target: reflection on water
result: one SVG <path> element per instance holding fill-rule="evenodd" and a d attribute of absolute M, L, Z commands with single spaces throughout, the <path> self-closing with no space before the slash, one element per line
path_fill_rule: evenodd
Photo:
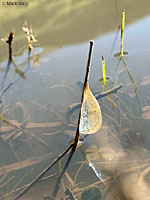
<path fill-rule="evenodd" d="M 16 189 L 22 187 L 27 184 L 45 168 L 66 146 L 75 134 L 78 112 L 76 108 L 70 114 L 70 122 L 66 116 L 69 106 L 73 108 L 74 103 L 80 102 L 81 96 L 81 89 L 78 83 L 83 80 L 87 58 L 88 44 L 87 42 L 62 48 L 51 53 L 48 52 L 48 47 L 50 43 L 55 47 L 70 43 L 84 41 L 91 37 L 97 36 L 95 40 L 95 44 L 90 77 L 90 86 L 94 94 L 102 93 L 103 89 L 99 80 L 101 77 L 101 56 L 105 56 L 106 66 L 106 74 L 111 77 L 111 81 L 108 82 L 109 88 L 113 87 L 116 69 L 119 58 L 112 56 L 120 50 L 120 42 L 119 38 L 114 42 L 116 32 L 109 34 L 98 36 L 102 32 L 94 28 L 97 24 L 93 25 L 93 30 L 83 38 L 78 36 L 77 39 L 73 33 L 71 39 L 66 34 L 64 41 L 62 38 L 66 30 L 70 27 L 70 31 L 78 27 L 72 24 L 68 17 L 71 15 L 74 21 L 78 20 L 76 13 L 77 10 L 82 16 L 86 9 L 93 8 L 91 21 L 99 14 L 94 14 L 96 8 L 100 3 L 92 1 L 85 1 L 72 7 L 73 1 L 66 1 L 64 6 L 64 1 L 60 1 L 63 6 L 53 3 L 43 9 L 45 10 L 50 9 L 54 12 L 58 8 L 58 12 L 53 15 L 53 20 L 42 25 L 40 32 L 36 23 L 32 28 L 40 34 L 38 40 L 41 46 L 35 48 L 30 56 L 27 51 L 19 50 L 24 53 L 14 57 L 15 67 L 11 65 L 4 82 L 3 79 L 7 70 L 7 59 L 0 63 L 0 82 L 3 86 L 0 93 L 2 102 L 0 105 L 0 111 L 7 120 L 9 120 L 9 126 L 0 121 L 0 150 L 1 154 L 0 165 L 0 193 L 1 199 L 13 199 L 18 192 Z M 119 89 L 118 93 L 112 94 L 115 110 L 113 110 L 108 96 L 99 100 L 101 106 L 103 119 L 103 126 L 96 134 L 86 137 L 83 145 L 77 151 L 72 161 L 72 164 L 64 177 L 64 187 L 69 187 L 78 200 L 84 196 L 82 192 L 87 190 L 91 187 L 95 186 L 101 188 L 102 199 L 130 199 L 134 200 L 143 199 L 148 200 L 150 195 L 149 186 L 149 154 L 150 146 L 149 127 L 150 111 L 149 107 L 150 99 L 149 89 L 150 85 L 149 76 L 149 50 L 150 42 L 149 38 L 150 32 L 150 20 L 148 16 L 126 27 L 125 34 L 124 49 L 130 53 L 124 58 L 140 90 L 140 96 L 135 90 L 122 63 L 120 63 L 117 84 L 123 84 L 123 87 Z M 44 199 L 53 192 L 57 175 L 56 173 L 62 168 L 57 166 L 48 174 L 53 174 L 52 178 L 40 182 L 29 191 L 22 199 Z M 59 32 L 55 39 L 53 34 L 46 38 L 48 25 L 49 22 L 49 27 L 55 28 L 54 31 L 61 29 L 61 36 L 60 41 L 56 41 L 60 34 Z M 32 19 L 36 18 L 35 8 L 39 7 L 39 3 L 33 2 L 30 12 L 34 10 Z M 25 73 L 26 79 L 24 79 L 15 71 L 18 69 Z M 22 44 L 22 34 L 18 40 L 16 34 L 16 42 Z M 63 186 L 58 195 L 60 197 L 64 195 Z M 122 7 L 115 1 L 118 10 Z M 6 198 L 2 197 L 6 193 L 10 193 Z M 39 60 L 38 66 L 33 65 Z M 5 55 L 0 52 L 1 58 Z M 94 172 L 90 168 L 87 163 L 93 168 Z M 146 9 L 145 10 L 141 15 L 145 15 Z M 57 42 L 54 45 L 52 39 Z M 115 45 L 111 53 L 113 43 Z M 81 19 L 79 26 L 83 23 Z M 62 14 L 64 18 L 60 20 Z M 56 27 L 55 22 L 59 22 Z M 109 30 L 104 28 L 104 32 Z M 8 19 L 5 18 L 5 24 Z M 13 24 L 11 20 L 8 22 Z M 7 88 L 6 92 L 2 92 Z M 103 179 L 102 183 L 99 179 Z"/>
<path fill-rule="evenodd" d="M 61 0 L 57 1 L 53 0 L 50 3 L 49 0 L 41 0 L 37 2 L 36 0 L 28 0 L 28 6 L 0 6 L 0 16 L 1 20 L 0 29 L 0 34 L 2 38 L 9 32 L 11 28 L 15 28 L 16 32 L 16 40 L 14 44 L 13 48 L 15 55 L 20 55 L 25 48 L 26 44 L 26 40 L 22 31 L 22 26 L 26 20 L 30 26 L 31 23 L 35 35 L 40 43 L 36 45 L 44 46 L 48 53 L 48 51 L 59 48 L 65 45 L 76 43 L 89 40 L 109 31 L 115 30 L 120 23 L 121 15 L 122 10 L 125 9 L 127 14 L 126 24 L 127 24 L 132 22 L 149 14 L 149 10 L 150 2 L 146 0 L 141 1 L 139 0 L 126 1 L 122 0 L 108 0 L 104 2 L 97 0 Z M 0 53 L 0 59 L 6 58 L 7 52 L 7 48 L 2 44 L 3 49 Z M 1 5 L 2 0 L 0 2 Z"/>

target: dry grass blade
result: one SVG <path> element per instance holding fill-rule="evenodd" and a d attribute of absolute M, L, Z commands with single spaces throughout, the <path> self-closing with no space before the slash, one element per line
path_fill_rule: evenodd
<path fill-rule="evenodd" d="M 5 124 L 9 125 L 9 121 L 0 113 L 0 118 Z"/>

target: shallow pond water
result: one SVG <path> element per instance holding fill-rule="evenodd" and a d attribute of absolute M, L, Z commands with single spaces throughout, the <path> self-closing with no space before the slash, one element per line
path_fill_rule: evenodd
<path fill-rule="evenodd" d="M 102 76 L 101 57 L 105 56 L 106 74 L 112 78 L 108 82 L 109 89 L 121 84 L 122 86 L 117 93 L 112 94 L 114 105 L 114 110 L 108 96 L 98 99 L 102 112 L 103 121 L 101 129 L 95 134 L 86 136 L 82 146 L 78 148 L 64 177 L 58 195 L 58 199 L 68 198 L 64 191 L 68 187 L 75 199 L 87 199 L 86 191 L 90 193 L 89 188 L 95 188 L 99 191 L 94 199 L 128 199 L 136 200 L 141 199 L 148 200 L 150 195 L 149 158 L 150 143 L 149 128 L 150 110 L 149 106 L 150 102 L 150 72 L 149 68 L 150 60 L 150 25 L 150 18 L 148 14 L 148 2 L 135 0 L 131 3 L 127 1 L 109 1 L 103 5 L 101 1 L 92 0 L 88 1 L 54 1 L 50 3 L 41 0 L 39 4 L 35 1 L 29 2 L 28 8 L 20 7 L 1 6 L 0 18 L 9 12 L 8 16 L 4 17 L 0 30 L 1 36 L 4 38 L 13 26 L 16 30 L 13 48 L 14 64 L 8 65 L 8 48 L 6 43 L 1 42 L 0 51 L 0 98 L 1 102 L 0 112 L 9 121 L 10 125 L 0 121 L 0 199 L 15 199 L 15 196 L 45 168 L 67 147 L 75 135 L 79 108 L 72 110 L 76 103 L 80 103 L 89 47 L 89 40 L 93 39 L 95 43 L 93 52 L 89 83 L 92 91 L 96 96 L 105 90 L 99 80 Z M 51 178 L 39 182 L 20 199 L 26 200 L 39 199 L 51 199 L 58 173 L 65 162 L 67 155 L 62 162 L 56 165 L 47 175 L 55 175 Z M 125 8 L 127 21 L 124 39 L 124 51 L 128 51 L 128 55 L 124 56 L 125 62 L 129 69 L 140 92 L 136 90 L 122 61 L 118 64 L 120 58 L 113 55 L 120 51 L 120 31 L 117 36 L 117 28 L 120 23 L 122 8 Z M 32 26 L 38 40 L 29 57 L 26 39 L 22 29 L 25 19 Z M 15 16 L 11 12 L 17 11 Z M 101 5 L 104 11 L 100 12 Z M 25 73 L 21 76 L 20 71 Z"/>

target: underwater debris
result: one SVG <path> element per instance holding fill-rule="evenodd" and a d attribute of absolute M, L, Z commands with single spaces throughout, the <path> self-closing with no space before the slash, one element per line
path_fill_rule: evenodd
<path fill-rule="evenodd" d="M 148 75 L 144 77 L 140 85 L 143 86 L 150 85 L 150 75 Z"/>
<path fill-rule="evenodd" d="M 142 117 L 144 119 L 150 119 L 150 106 L 146 106 L 143 108 L 143 112 Z"/>

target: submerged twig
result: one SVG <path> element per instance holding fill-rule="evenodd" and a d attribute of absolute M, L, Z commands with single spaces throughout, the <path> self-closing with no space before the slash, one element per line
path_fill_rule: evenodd
<path fill-rule="evenodd" d="M 30 184 L 28 184 L 27 188 L 26 188 L 19 194 L 18 195 L 18 196 L 13 199 L 16 200 L 17 200 L 23 196 L 26 192 L 30 190 L 32 186 L 36 183 L 50 170 L 60 159 L 64 157 L 64 156 L 73 146 L 73 144 L 71 144 L 66 150 L 55 159 L 52 163 L 39 174 Z"/>

